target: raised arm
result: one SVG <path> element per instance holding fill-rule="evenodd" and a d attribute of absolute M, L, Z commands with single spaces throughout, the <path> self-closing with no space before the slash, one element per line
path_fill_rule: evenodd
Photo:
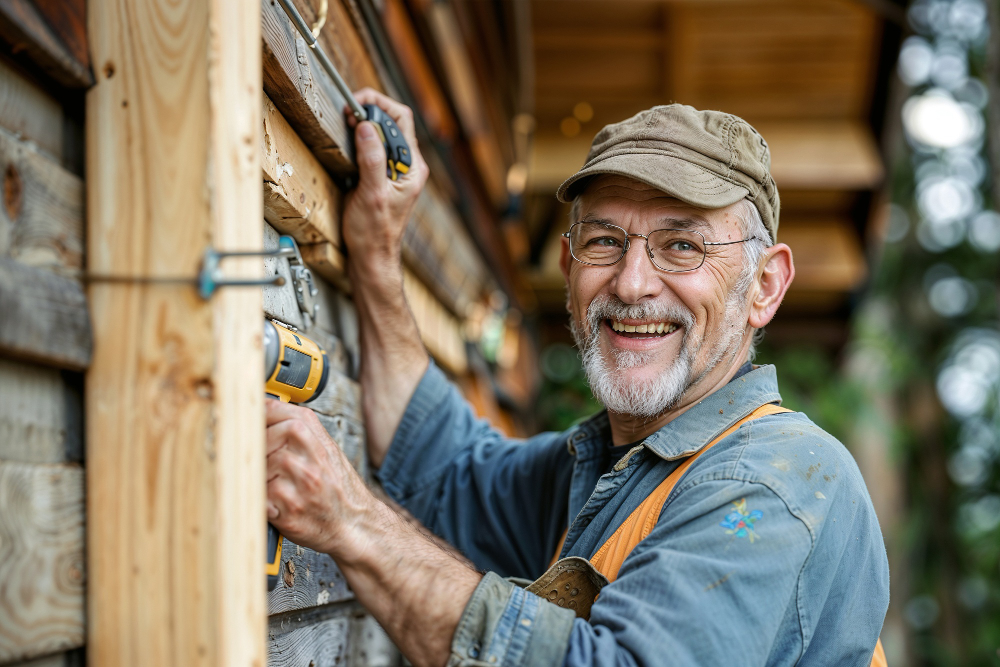
<path fill-rule="evenodd" d="M 370 460 L 375 467 L 380 466 L 407 405 L 430 361 L 404 297 L 402 285 L 401 240 L 414 205 L 428 176 L 428 169 L 417 146 L 411 109 L 371 89 L 363 89 L 355 94 L 360 104 L 375 104 L 388 113 L 399 127 L 410 146 L 413 161 L 409 173 L 396 182 L 387 179 L 385 151 L 372 123 L 356 123 L 349 113 L 348 120 L 355 130 L 357 159 L 360 175 L 358 187 L 347 196 L 341 231 L 348 251 L 348 269 L 359 319 L 361 357 L 360 378 Z"/>

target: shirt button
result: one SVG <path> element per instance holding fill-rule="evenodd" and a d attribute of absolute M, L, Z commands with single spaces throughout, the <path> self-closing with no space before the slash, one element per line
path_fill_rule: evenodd
<path fill-rule="evenodd" d="M 477 658 L 479 655 L 479 647 L 475 645 L 473 645 L 473 646 L 469 648 L 468 653 L 471 658 Z"/>

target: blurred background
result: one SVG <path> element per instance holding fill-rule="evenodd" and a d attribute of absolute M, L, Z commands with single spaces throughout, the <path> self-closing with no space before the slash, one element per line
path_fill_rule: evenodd
<path fill-rule="evenodd" d="M 429 140 L 450 148 L 462 143 L 491 211 L 474 237 L 498 280 L 494 292 L 459 315 L 466 348 L 452 374 L 481 414 L 512 435 L 564 428 L 599 409 L 590 394 L 567 328 L 564 285 L 558 268 L 559 236 L 568 227 L 568 208 L 554 200 L 554 189 L 583 163 L 592 137 L 603 126 L 656 104 L 674 101 L 740 115 L 760 130 L 772 149 L 773 171 L 782 199 L 779 239 L 793 247 L 797 271 L 794 285 L 766 336 L 756 362 L 776 364 L 787 406 L 800 409 L 848 445 L 865 475 L 886 539 L 892 574 L 892 601 L 882 637 L 891 665 L 1000 665 L 1000 334 L 997 311 L 1000 274 L 1000 178 L 990 164 L 1000 164 L 1000 31 L 995 0 L 675 0 L 560 0 L 449 2 L 384 0 L 380 16 L 397 52 L 404 32 L 427 57 L 421 65 L 401 58 L 407 98 L 421 114 Z"/>

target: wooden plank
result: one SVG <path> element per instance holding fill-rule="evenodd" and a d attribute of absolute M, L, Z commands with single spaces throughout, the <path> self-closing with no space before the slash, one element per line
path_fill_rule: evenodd
<path fill-rule="evenodd" d="M 93 346 L 87 303 L 80 281 L 27 265 L 0 256 L 0 321 L 0 354 L 73 370 L 83 370 L 89 365 Z"/>
<path fill-rule="evenodd" d="M 56 463 L 68 460 L 79 461 L 83 456 L 82 427 L 82 394 L 79 386 L 70 383 L 66 375 L 55 369 L 0 359 L 0 459 L 30 463 Z"/>
<path fill-rule="evenodd" d="M 342 195 L 323 167 L 265 95 L 263 102 L 262 164 L 265 183 L 264 209 L 265 219 L 281 233 L 290 235 L 301 244 L 329 243 L 340 246 L 339 221 Z"/>
<path fill-rule="evenodd" d="M 31 143 L 17 139 L 14 135 L 0 129 L 0 161 L 3 183 L 3 200 L 0 209 L 0 256 L 7 255 L 32 266 L 74 269 L 82 268 L 83 249 L 84 189 L 82 179 L 63 168 L 57 161 L 39 152 Z"/>
<path fill-rule="evenodd" d="M 336 286 L 342 291 L 350 293 L 351 289 L 346 272 L 346 260 L 341 250 L 332 243 L 320 243 L 309 245 L 303 245 L 300 249 L 304 261 L 314 273 Z"/>
<path fill-rule="evenodd" d="M 268 0 L 261 0 L 261 13 L 263 48 L 263 87 L 267 95 L 324 166 L 342 178 L 356 172 L 353 162 L 353 146 L 350 141 L 342 111 L 346 102 L 319 64 L 312 51 L 298 35 L 279 5 Z"/>
<path fill-rule="evenodd" d="M 0 663 L 37 657 L 80 646 L 84 640 L 84 473 L 81 467 L 74 465 L 37 465 L 0 461 Z"/>
<path fill-rule="evenodd" d="M 53 158 L 58 158 L 63 154 L 64 120 L 63 108 L 55 99 L 4 61 L 0 61 L 0 126 L 23 140 L 32 142 Z"/>
<path fill-rule="evenodd" d="M 65 38 L 71 32 L 72 14 L 79 10 L 80 0 L 66 3 L 61 12 L 55 11 L 54 2 L 44 1 L 37 4 L 29 0 L 5 0 L 0 6 L 0 36 L 11 45 L 15 53 L 24 53 L 59 84 L 69 88 L 86 88 L 95 82 L 86 59 L 86 43 L 81 44 L 78 39 L 69 44 Z M 63 15 L 66 21 L 60 23 L 60 31 L 54 31 L 45 18 Z M 83 32 L 81 23 L 78 33 Z M 45 7 L 41 13 L 39 7 Z"/>
<path fill-rule="evenodd" d="M 466 371 L 468 363 L 461 323 L 438 302 L 423 283 L 410 272 L 404 270 L 404 292 L 424 344 L 436 361 L 453 374 L 460 375 Z"/>
<path fill-rule="evenodd" d="M 795 299 L 801 295 L 819 292 L 847 292 L 858 288 L 867 275 L 867 266 L 859 238 L 850 219 L 844 218 L 811 218 L 807 220 L 784 219 L 779 228 L 778 239 L 791 247 L 794 256 L 796 275 L 789 292 Z"/>
<path fill-rule="evenodd" d="M 757 129 L 769 144 L 772 156 L 771 173 L 780 189 L 861 190 L 877 188 L 883 180 L 884 170 L 876 141 L 868 126 L 858 121 L 830 121 L 758 123 Z"/>
<path fill-rule="evenodd" d="M 337 565 L 329 555 L 319 553 L 296 545 L 285 539 L 282 551 L 282 563 L 277 587 L 268 594 L 268 614 L 276 614 L 346 600 L 353 599 L 353 595 Z"/>
<path fill-rule="evenodd" d="M 335 667 L 345 662 L 348 654 L 348 643 L 349 623 L 347 618 L 335 618 L 313 625 L 300 628 L 290 632 L 269 637 L 268 646 L 268 663 L 270 667 Z"/>
<path fill-rule="evenodd" d="M 87 376 L 88 590 L 88 662 L 95 665 L 230 666 L 264 665 L 266 634 L 264 483 L 263 357 L 260 343 L 262 303 L 259 289 L 223 288 L 205 302 L 187 285 L 140 283 L 91 283 L 90 296 L 95 321 L 95 357 Z M 260 17 L 237 0 L 88 0 L 90 43 L 100 79 L 87 95 L 87 265 L 94 273 L 147 278 L 195 275 L 207 244 L 222 250 L 258 250 L 262 242 Z M 260 259 L 228 259 L 225 273 L 238 279 L 261 276 Z"/>

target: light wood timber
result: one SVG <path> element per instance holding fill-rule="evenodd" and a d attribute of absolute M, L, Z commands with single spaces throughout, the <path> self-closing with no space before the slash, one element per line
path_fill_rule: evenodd
<path fill-rule="evenodd" d="M 209 301 L 202 301 L 190 286 L 158 283 L 91 283 L 90 292 L 97 345 L 87 380 L 88 577 L 88 664 L 107 666 L 264 666 L 266 615 L 264 559 L 264 436 L 260 290 L 222 287 Z M 88 28 L 99 81 L 87 94 L 87 265 L 95 273 L 149 278 L 196 275 L 206 245 L 222 250 L 261 249 L 261 104 L 260 17 L 237 0 L 89 0 Z M 224 265 L 228 277 L 260 277 L 260 259 L 232 258 Z"/>
<path fill-rule="evenodd" d="M 68 381 L 69 375 L 52 368 L 0 359 L 0 460 L 34 463 L 59 463 L 67 460 L 80 461 L 83 453 L 82 438 L 82 395 L 79 388 Z"/>
<path fill-rule="evenodd" d="M 0 176 L 3 180 L 3 200 L 0 206 L 0 256 L 7 255 L 27 265 L 60 269 L 81 269 L 83 256 L 83 227 L 84 189 L 82 179 L 62 167 L 55 159 L 40 152 L 30 143 L 19 139 L 0 128 Z"/>
<path fill-rule="evenodd" d="M 39 149 L 56 159 L 62 155 L 64 131 L 64 111 L 56 100 L 6 62 L 0 60 L 0 126 L 25 141 L 35 142 Z"/>
<path fill-rule="evenodd" d="M 80 466 L 71 464 L 41 465 L 0 461 L 0 664 L 42 656 L 80 646 L 84 640 L 84 473 Z"/>
<path fill-rule="evenodd" d="M 261 147 L 264 182 L 264 217 L 279 233 L 291 235 L 299 244 L 313 244 L 325 242 L 340 246 L 339 220 L 341 203 L 341 193 L 323 167 L 277 110 L 266 95 L 263 100 L 263 129 Z"/>
<path fill-rule="evenodd" d="M 84 370 L 91 362 L 92 338 L 87 302 L 79 280 L 58 275 L 48 270 L 28 266 L 14 260 L 0 256 L 0 331 L 0 355 L 21 359 L 73 370 Z"/>
<path fill-rule="evenodd" d="M 412 272 L 405 270 L 403 285 L 405 295 L 423 341 L 431 355 L 447 370 L 456 375 L 460 375 L 466 371 L 468 363 L 462 329 L 460 321 L 448 312 L 431 294 L 428 289 Z"/>

